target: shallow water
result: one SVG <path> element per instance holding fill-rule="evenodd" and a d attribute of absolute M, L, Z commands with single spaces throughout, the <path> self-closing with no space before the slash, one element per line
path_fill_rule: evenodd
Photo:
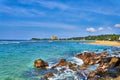
<path fill-rule="evenodd" d="M 85 51 L 94 51 L 98 50 L 99 52 L 103 50 L 103 49 L 107 49 L 108 52 L 112 54 L 111 50 L 116 50 L 116 49 L 120 50 L 119 48 L 110 46 L 97 45 L 85 44 L 80 42 L 82 41 L 48 41 L 50 40 L 42 41 L 24 41 L 20 40 L 16 41 L 15 40 L 11 41 L 2 41 L 1 39 L 0 44 L 0 80 L 37 80 L 41 78 L 40 74 L 39 77 L 37 74 L 31 75 L 31 72 L 34 72 L 34 66 L 33 68 L 34 60 L 35 60 L 40 58 L 46 61 L 50 64 L 54 64 L 57 63 L 60 58 L 66 58 L 66 59 L 71 61 L 77 63 L 78 60 L 74 59 L 74 56 L 79 53 Z M 29 75 L 26 75 L 27 74 Z"/>

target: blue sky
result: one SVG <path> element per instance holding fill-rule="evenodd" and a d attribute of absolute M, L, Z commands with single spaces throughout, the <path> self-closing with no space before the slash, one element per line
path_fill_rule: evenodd
<path fill-rule="evenodd" d="M 105 34 L 109 34 L 113 33 L 120 34 L 120 1 L 118 0 L 0 0 L 0 39 L 29 39 L 33 37 L 43 38 L 47 37 L 48 38 L 52 35 L 56 35 L 63 38 L 64 37 L 82 36 L 93 35 Z"/>

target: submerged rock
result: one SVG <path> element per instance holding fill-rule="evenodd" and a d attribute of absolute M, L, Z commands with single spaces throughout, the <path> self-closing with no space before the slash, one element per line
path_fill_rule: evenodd
<path fill-rule="evenodd" d="M 55 75 L 51 72 L 47 73 L 43 76 L 47 79 L 54 76 Z"/>
<path fill-rule="evenodd" d="M 45 69 L 48 67 L 48 63 L 42 60 L 43 59 L 37 59 L 39 60 L 35 60 L 34 65 L 34 67 L 38 68 Z"/>

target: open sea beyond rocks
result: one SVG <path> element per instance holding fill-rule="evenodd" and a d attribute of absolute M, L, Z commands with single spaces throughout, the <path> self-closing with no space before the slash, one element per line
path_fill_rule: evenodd
<path fill-rule="evenodd" d="M 120 47 L 107 46 L 103 45 L 97 45 L 87 44 L 85 43 L 90 41 L 63 41 L 55 40 L 57 41 L 47 40 L 34 41 L 26 40 L 0 40 L 0 80 L 44 80 L 42 77 L 44 76 L 41 74 L 45 73 L 44 71 L 39 74 L 40 75 L 35 75 L 34 61 L 37 59 L 42 59 L 49 63 L 49 65 L 53 65 L 57 63 L 58 63 L 59 59 L 64 58 L 68 61 L 70 61 L 74 63 L 79 64 L 79 65 L 83 63 L 80 59 L 75 58 L 76 55 L 85 51 L 93 52 L 98 53 L 102 52 L 102 51 L 106 50 L 106 52 L 112 55 L 114 55 L 114 51 L 120 51 Z M 55 77 L 50 80 L 80 80 L 76 78 L 74 73 L 69 71 L 65 73 L 58 76 L 57 74 L 56 77 Z M 94 66 L 89 69 L 91 70 L 97 67 L 95 66 Z M 81 80 L 84 80 L 86 79 L 82 79 L 82 77 L 81 76 Z M 117 56 L 119 56 L 118 54 Z"/>

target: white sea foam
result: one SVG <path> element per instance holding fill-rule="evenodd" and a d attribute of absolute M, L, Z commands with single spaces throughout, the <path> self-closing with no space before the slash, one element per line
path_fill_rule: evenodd
<path fill-rule="evenodd" d="M 0 44 L 19 44 L 21 42 L 15 41 L 0 41 Z"/>
<path fill-rule="evenodd" d="M 73 77 L 71 78 L 75 79 L 75 72 L 69 69 L 67 69 L 64 73 L 58 74 L 54 74 L 54 77 L 49 78 L 49 80 L 61 80 L 65 79 L 69 77 Z"/>
<path fill-rule="evenodd" d="M 82 65 L 83 64 L 83 60 L 81 59 L 75 58 L 77 57 L 72 57 L 72 61 L 70 62 L 75 63 L 78 65 Z"/>
<path fill-rule="evenodd" d="M 111 57 L 115 57 L 113 56 L 117 57 L 120 57 L 120 54 L 116 55 L 111 55 Z"/>
<path fill-rule="evenodd" d="M 48 79 L 51 80 L 74 80 L 72 79 L 76 80 L 80 80 L 76 74 L 76 71 L 74 71 L 68 68 L 70 67 L 67 66 L 61 66 L 63 67 L 59 67 L 55 68 L 59 71 L 58 72 L 57 74 L 54 74 L 54 76 Z M 83 63 L 83 61 L 82 60 L 75 57 L 71 57 L 73 58 L 70 60 L 72 63 L 76 63 L 78 65 L 82 65 Z M 61 68 L 62 69 L 65 68 L 67 69 L 63 72 L 61 72 Z M 54 65 L 49 65 L 52 66 Z"/>

